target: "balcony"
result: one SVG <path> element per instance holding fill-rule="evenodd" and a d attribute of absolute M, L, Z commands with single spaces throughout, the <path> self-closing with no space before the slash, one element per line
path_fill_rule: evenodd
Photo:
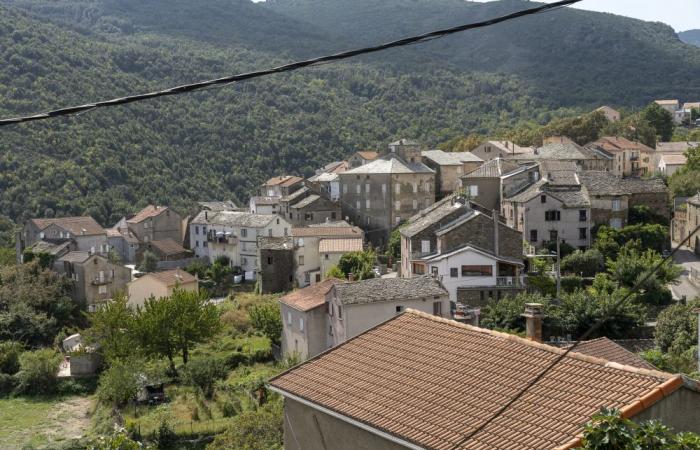
<path fill-rule="evenodd" d="M 209 243 L 216 244 L 233 245 L 237 245 L 238 241 L 236 236 L 234 236 L 229 233 L 218 232 L 216 233 L 210 232 L 207 236 L 207 240 Z"/>
<path fill-rule="evenodd" d="M 499 276 L 496 280 L 496 285 L 499 287 L 508 287 L 519 288 L 524 286 L 524 279 L 520 277 L 510 276 Z"/>
<path fill-rule="evenodd" d="M 109 284 L 113 282 L 113 278 L 110 276 L 111 277 L 104 276 L 106 277 L 95 277 L 91 282 L 92 285 L 96 286 L 100 286 Z"/>
<path fill-rule="evenodd" d="M 630 155 L 629 160 L 632 161 L 639 161 L 639 155 Z"/>

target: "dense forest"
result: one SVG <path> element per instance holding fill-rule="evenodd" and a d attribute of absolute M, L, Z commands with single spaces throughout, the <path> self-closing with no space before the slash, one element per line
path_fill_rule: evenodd
<path fill-rule="evenodd" d="M 700 50 L 681 43 L 669 27 L 614 16 L 575 10 L 562 10 L 513 23 L 341 64 L 329 65 L 204 92 L 83 114 L 73 118 L 0 128 L 0 215 L 18 222 L 37 215 L 91 214 L 106 226 L 149 202 L 171 205 L 189 213 L 197 200 L 230 199 L 243 203 L 264 178 L 283 172 L 308 176 L 319 166 L 363 148 L 383 148 L 388 141 L 405 135 L 434 146 L 470 134 L 488 135 L 495 130 L 548 122 L 553 118 L 576 114 L 603 103 L 637 108 L 654 97 L 700 98 L 700 86 L 692 81 L 700 68 Z M 276 0 L 261 4 L 242 0 L 147 0 L 0 0 L 0 113 L 5 116 L 28 113 L 266 67 L 302 57 L 478 19 L 529 6 L 526 2 L 507 0 L 485 4 L 458 1 L 388 0 L 384 2 L 324 0 Z"/>

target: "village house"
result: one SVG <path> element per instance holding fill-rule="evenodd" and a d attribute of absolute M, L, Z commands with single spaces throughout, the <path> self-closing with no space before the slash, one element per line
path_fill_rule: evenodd
<path fill-rule="evenodd" d="M 291 291 L 294 286 L 294 243 L 292 237 L 289 236 L 285 237 L 258 237 L 258 255 L 257 259 L 258 263 L 258 282 L 260 289 L 260 293 L 265 294 L 284 292 Z"/>
<path fill-rule="evenodd" d="M 460 179 L 462 175 L 478 168 L 483 162 L 477 156 L 467 152 L 445 152 L 441 150 L 429 150 L 427 151 L 422 151 L 422 160 L 424 164 L 435 171 L 435 190 L 437 198 L 439 199 L 451 194 L 460 188 L 461 184 Z"/>
<path fill-rule="evenodd" d="M 594 226 L 606 225 L 615 228 L 620 228 L 627 225 L 630 210 L 637 206 L 646 206 L 653 212 L 664 217 L 670 217 L 669 202 L 669 192 L 663 180 L 657 178 L 647 179 L 625 178 L 618 177 L 609 172 L 593 171 L 584 171 L 577 174 L 580 181 L 588 191 L 591 208 L 591 218 Z"/>
<path fill-rule="evenodd" d="M 623 137 L 602 137 L 596 141 L 589 143 L 585 147 L 592 150 L 597 150 L 608 153 L 613 156 L 611 173 L 621 177 L 637 177 L 649 174 L 653 174 L 656 170 L 654 163 L 654 158 L 655 150 L 639 142 L 632 141 Z"/>
<path fill-rule="evenodd" d="M 260 195 L 266 197 L 282 197 L 290 194 L 303 186 L 303 179 L 299 177 L 286 175 L 287 176 L 280 176 L 271 178 L 262 185 L 260 191 Z"/>
<path fill-rule="evenodd" d="M 140 242 L 132 232 L 126 226 L 124 221 L 124 227 L 118 227 L 119 223 L 112 228 L 106 229 L 108 243 L 110 250 L 115 253 L 123 264 L 136 264 L 137 253 L 140 247 Z"/>
<path fill-rule="evenodd" d="M 325 223 L 331 221 L 337 221 L 341 219 L 342 212 L 339 201 L 332 201 L 327 194 L 327 193 L 310 184 L 310 186 L 305 186 L 287 196 L 280 198 L 280 205 L 279 214 L 283 217 L 293 226 L 298 227 Z"/>
<path fill-rule="evenodd" d="M 524 155 L 533 154 L 535 148 L 531 147 L 522 147 L 510 141 L 487 141 L 470 151 L 483 161 L 487 162 L 496 158 L 503 158 L 509 155 Z"/>
<path fill-rule="evenodd" d="M 170 238 L 162 240 L 155 240 L 142 244 L 136 254 L 136 260 L 140 262 L 143 260 L 143 256 L 147 251 L 155 255 L 158 261 L 177 261 L 189 258 L 192 256 L 193 252 L 184 248 L 184 247 L 174 240 Z"/>
<path fill-rule="evenodd" d="M 677 171 L 686 165 L 687 161 L 687 157 L 685 155 L 671 154 L 664 154 L 660 156 L 658 165 L 655 171 L 656 172 L 662 175 L 669 177 Z"/>
<path fill-rule="evenodd" d="M 312 358 L 328 349 L 327 337 L 329 330 L 329 319 L 326 298 L 333 286 L 344 282 L 337 279 L 331 278 L 307 287 L 296 290 L 280 298 L 280 308 L 283 327 L 281 341 L 281 350 L 284 357 L 297 357 L 302 361 Z"/>
<path fill-rule="evenodd" d="M 280 210 L 280 197 L 272 196 L 252 196 L 249 201 L 249 212 L 255 214 L 271 215 L 278 214 Z"/>
<path fill-rule="evenodd" d="M 684 205 L 675 211 L 675 216 L 672 225 L 672 237 L 675 242 L 680 243 L 700 225 L 700 193 L 687 199 Z M 690 238 L 687 244 L 696 254 L 700 254 L 700 233 L 693 233 Z"/>
<path fill-rule="evenodd" d="M 329 320 L 329 325 L 326 335 L 328 349 L 341 344 L 411 308 L 440 317 L 451 318 L 451 308 L 448 293 L 437 280 L 429 276 L 409 278 L 376 278 L 333 285 L 326 297 Z"/>
<path fill-rule="evenodd" d="M 296 227 L 291 230 L 291 235 L 294 240 L 294 265 L 296 285 L 302 287 L 322 281 L 330 267 L 338 262 L 343 254 L 354 251 L 363 251 L 364 232 L 359 228 L 343 222 L 304 227 Z"/>
<path fill-rule="evenodd" d="M 612 108 L 606 105 L 604 105 L 594 111 L 596 112 L 600 112 L 605 116 L 608 121 L 612 122 L 616 122 L 620 120 L 621 116 L 619 111 Z"/>
<path fill-rule="evenodd" d="M 71 293 L 73 300 L 82 305 L 89 311 L 93 311 L 98 307 L 111 299 L 119 293 L 126 293 L 127 284 L 131 281 L 131 270 L 119 264 L 113 264 L 105 256 L 82 251 L 73 251 L 60 257 L 53 263 L 53 267 L 56 272 L 72 280 L 72 288 Z"/>
<path fill-rule="evenodd" d="M 672 116 L 675 123 L 681 123 L 683 119 L 683 111 L 680 107 L 680 102 L 676 99 L 669 99 L 665 100 L 655 100 L 655 103 L 668 112 Z"/>
<path fill-rule="evenodd" d="M 419 211 L 432 205 L 435 200 L 435 172 L 421 162 L 422 158 L 420 144 L 414 141 L 403 139 L 389 145 L 389 153 L 369 163 L 339 174 L 341 190 L 341 205 L 343 216 L 366 231 L 368 240 L 376 247 L 383 247 L 388 242 L 392 229 Z"/>
<path fill-rule="evenodd" d="M 23 262 L 23 254 L 26 248 L 33 246 L 37 241 L 43 241 L 52 244 L 60 244 L 71 242 L 75 243 L 73 250 L 95 254 L 106 255 L 110 249 L 107 239 L 107 234 L 104 228 L 91 217 L 85 216 L 81 217 L 45 218 L 29 219 L 16 237 L 16 259 L 18 264 Z"/>
<path fill-rule="evenodd" d="M 576 164 L 579 170 L 599 170 L 612 171 L 613 158 L 612 155 L 595 147 L 588 148 L 577 144 L 567 137 L 561 136 L 553 136 L 545 139 L 545 144 L 535 150 L 533 155 L 512 155 L 505 157 L 510 161 L 514 161 L 522 164 L 526 162 L 556 161 L 561 162 L 572 162 Z"/>
<path fill-rule="evenodd" d="M 370 163 L 374 161 L 380 157 L 379 153 L 375 151 L 359 151 L 354 154 L 348 159 L 347 164 L 348 165 L 347 169 L 353 169 Z"/>
<path fill-rule="evenodd" d="M 30 258 L 39 256 L 39 258 L 48 256 L 51 261 L 54 261 L 66 254 L 77 250 L 77 246 L 75 242 L 71 240 L 53 243 L 41 240 L 39 240 L 24 250 L 23 257 L 23 262 L 28 262 Z M 31 256 L 27 255 L 31 252 Z"/>
<path fill-rule="evenodd" d="M 564 356 L 564 350 L 510 334 L 475 327 L 410 310 L 313 359 L 269 380 L 270 388 L 284 397 L 284 444 L 286 450 L 353 450 L 448 449 L 463 450 L 480 448 L 516 450 L 568 449 L 580 446 L 584 425 L 604 407 L 620 409 L 623 416 L 639 422 L 653 418 L 678 431 L 700 432 L 700 412 L 696 406 L 700 400 L 697 383 L 682 376 L 627 365 L 573 351 Z M 512 396 L 533 380 L 533 376 L 546 370 L 550 373 L 514 403 Z M 508 411 L 487 427 L 480 427 L 484 419 L 507 407 Z M 537 319 L 537 309 L 526 312 L 530 324 Z M 554 358 L 562 358 L 558 364 L 552 365 Z"/>
<path fill-rule="evenodd" d="M 128 305 L 133 308 L 139 307 L 143 307 L 146 301 L 152 297 L 158 299 L 171 296 L 176 289 L 195 292 L 199 290 L 198 281 L 196 277 L 180 269 L 174 269 L 160 272 L 148 273 L 132 281 L 128 285 Z"/>
<path fill-rule="evenodd" d="M 523 268 L 523 234 L 501 222 L 498 211 L 487 213 L 474 209 L 461 198 L 453 197 L 433 209 L 415 217 L 401 230 L 401 277 L 410 277 L 428 274 L 439 279 L 448 292 L 450 300 L 471 306 L 483 306 L 491 298 L 497 299 L 522 291 L 525 287 L 520 276 Z"/>
<path fill-rule="evenodd" d="M 469 199 L 489 210 L 500 210 L 502 198 L 512 195 L 539 179 L 539 171 L 536 163 L 527 163 L 520 165 L 513 161 L 506 160 L 499 157 L 486 162 L 479 168 L 461 177 L 462 190 Z"/>
<path fill-rule="evenodd" d="M 231 200 L 225 201 L 216 201 L 198 202 L 200 210 L 204 210 L 216 212 L 225 211 L 243 211 L 243 209 L 239 207 Z"/>
<path fill-rule="evenodd" d="M 133 216 L 126 219 L 126 224 L 130 232 L 142 243 L 147 243 L 154 240 L 159 240 L 172 239 L 179 243 L 183 243 L 183 219 L 177 212 L 166 206 L 162 206 L 148 205 Z"/>
<path fill-rule="evenodd" d="M 276 237 L 283 237 L 289 235 L 292 226 L 288 222 L 278 215 L 267 215 L 236 211 L 227 211 L 211 212 L 206 210 L 201 212 L 190 222 L 190 247 L 198 258 L 205 258 L 212 262 L 222 256 L 228 258 L 231 267 L 240 268 L 245 275 L 246 280 L 255 280 L 258 265 L 257 260 L 257 240 L 259 236 Z"/>
<path fill-rule="evenodd" d="M 347 170 L 350 166 L 347 161 L 337 161 L 326 164 L 324 167 L 315 171 L 316 175 L 324 174 L 328 174 L 341 173 Z"/>

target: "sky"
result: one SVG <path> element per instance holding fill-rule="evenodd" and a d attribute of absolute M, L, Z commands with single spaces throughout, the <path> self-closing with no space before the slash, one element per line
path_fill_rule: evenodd
<path fill-rule="evenodd" d="M 584 9 L 612 13 L 649 21 L 663 22 L 671 26 L 678 31 L 684 31 L 690 29 L 700 29 L 700 0 L 584 0 L 573 7 Z M 551 3 L 555 0 L 544 0 L 546 2 Z"/>

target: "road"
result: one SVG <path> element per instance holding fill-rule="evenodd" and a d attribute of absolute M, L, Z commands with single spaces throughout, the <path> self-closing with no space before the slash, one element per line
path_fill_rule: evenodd
<path fill-rule="evenodd" d="M 682 266 L 683 270 L 679 284 L 669 286 L 673 295 L 674 299 L 678 300 L 684 297 L 688 299 L 692 299 L 700 295 L 700 282 L 691 281 L 689 277 L 692 268 L 694 268 L 700 272 L 700 259 L 689 247 L 682 247 L 674 256 L 674 262 Z"/>

